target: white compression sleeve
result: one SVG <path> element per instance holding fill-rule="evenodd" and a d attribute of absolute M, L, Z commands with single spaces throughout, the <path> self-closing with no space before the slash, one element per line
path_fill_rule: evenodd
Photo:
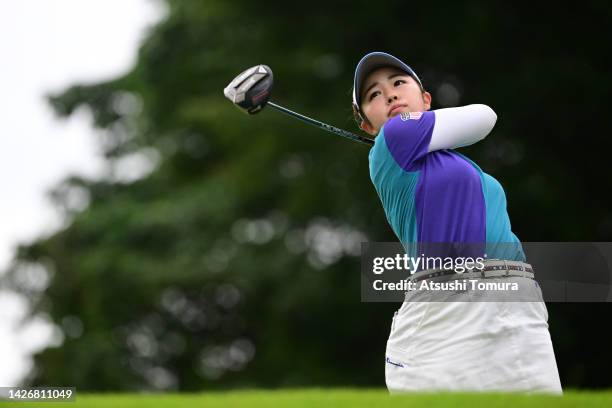
<path fill-rule="evenodd" d="M 436 150 L 451 149 L 470 145 L 482 139 L 489 134 L 495 124 L 497 119 L 497 115 L 491 108 L 486 105 L 480 104 L 473 104 L 461 107 L 441 109 L 435 111 L 435 123 L 428 151 L 431 152 Z"/>

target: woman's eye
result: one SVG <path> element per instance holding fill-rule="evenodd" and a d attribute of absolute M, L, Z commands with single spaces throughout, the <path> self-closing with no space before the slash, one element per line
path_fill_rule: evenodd
<path fill-rule="evenodd" d="M 394 82 L 394 86 L 398 86 L 402 84 L 406 83 L 406 81 L 402 79 L 399 79 Z"/>
<path fill-rule="evenodd" d="M 375 91 L 371 93 L 369 99 L 370 100 L 371 100 L 380 93 L 379 91 Z"/>

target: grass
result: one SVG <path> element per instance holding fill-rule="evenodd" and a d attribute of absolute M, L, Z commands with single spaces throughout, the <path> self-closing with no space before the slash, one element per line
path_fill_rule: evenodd
<path fill-rule="evenodd" d="M 77 393 L 76 402 L 54 402 L 49 405 L 39 402 L 22 402 L 0 401 L 0 407 L 35 407 L 48 406 L 54 408 L 64 407 L 69 408 L 85 407 L 90 408 L 162 408 L 221 407 L 225 408 L 240 407 L 289 407 L 293 408 L 306 407 L 363 407 L 367 408 L 382 407 L 421 407 L 432 408 L 465 407 L 471 408 L 482 406 L 489 408 L 502 407 L 514 408 L 527 407 L 612 407 L 612 391 L 566 391 L 563 396 L 507 394 L 500 393 L 478 394 L 465 394 L 451 393 L 399 395 L 389 396 L 386 389 L 301 389 L 297 390 L 259 390 L 173 394 L 84 394 Z"/>

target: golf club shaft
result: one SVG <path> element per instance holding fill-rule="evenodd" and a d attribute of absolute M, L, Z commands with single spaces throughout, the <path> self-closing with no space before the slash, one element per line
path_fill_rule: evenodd
<path fill-rule="evenodd" d="M 314 125 L 322 129 L 344 137 L 352 140 L 358 142 L 370 145 L 374 145 L 374 140 L 366 137 L 354 134 L 345 130 L 341 129 L 335 127 L 316 120 L 292 111 L 274 103 L 268 100 L 267 105 L 281 112 L 294 117 L 304 122 L 309 124 Z"/>

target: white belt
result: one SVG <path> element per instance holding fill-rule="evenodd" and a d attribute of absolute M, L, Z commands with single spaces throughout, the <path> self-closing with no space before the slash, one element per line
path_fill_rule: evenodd
<path fill-rule="evenodd" d="M 408 280 L 413 282 L 417 282 L 426 279 L 445 277 L 448 279 L 459 279 L 482 278 L 516 276 L 534 279 L 534 272 L 532 266 L 524 262 L 491 259 L 484 262 L 484 269 L 475 268 L 471 269 L 467 269 L 462 273 L 446 269 L 431 269 L 417 272 L 411 276 Z"/>

